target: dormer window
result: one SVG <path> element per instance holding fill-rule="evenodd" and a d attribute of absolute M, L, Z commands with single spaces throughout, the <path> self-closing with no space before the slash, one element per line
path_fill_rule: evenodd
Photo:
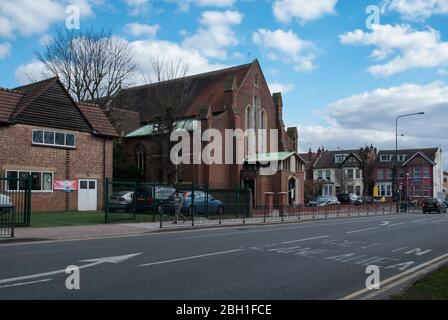
<path fill-rule="evenodd" d="M 348 156 L 349 155 L 343 154 L 338 154 L 336 155 L 335 156 L 335 162 L 336 164 L 340 164 L 344 162 Z"/>
<path fill-rule="evenodd" d="M 392 155 L 381 155 L 380 158 L 380 162 L 391 162 L 392 160 Z"/>
<path fill-rule="evenodd" d="M 406 161 L 407 155 L 401 154 L 402 155 L 398 155 L 398 161 L 401 162 L 402 162 Z"/>

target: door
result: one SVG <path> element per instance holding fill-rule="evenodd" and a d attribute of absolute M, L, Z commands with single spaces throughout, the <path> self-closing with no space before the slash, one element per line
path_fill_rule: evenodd
<path fill-rule="evenodd" d="M 78 211 L 97 211 L 97 180 L 85 179 L 79 179 L 78 194 Z"/>

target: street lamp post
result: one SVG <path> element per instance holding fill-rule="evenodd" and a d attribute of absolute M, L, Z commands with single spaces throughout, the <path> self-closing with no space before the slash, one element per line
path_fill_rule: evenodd
<path fill-rule="evenodd" d="M 426 113 L 422 112 L 417 112 L 419 113 L 415 113 L 400 115 L 396 118 L 396 139 L 395 160 L 395 182 L 394 186 L 395 196 L 396 206 L 396 210 L 397 214 L 399 212 L 398 189 L 398 179 L 399 175 L 398 168 L 398 120 L 402 118 L 407 117 L 419 115 L 423 115 Z"/>

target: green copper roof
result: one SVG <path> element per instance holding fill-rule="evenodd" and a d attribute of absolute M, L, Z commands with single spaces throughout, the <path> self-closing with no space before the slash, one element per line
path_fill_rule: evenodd
<path fill-rule="evenodd" d="M 151 123 L 132 132 L 126 135 L 126 139 L 127 138 L 146 137 L 155 134 L 155 127 L 154 123 Z M 194 131 L 197 127 L 198 129 L 198 121 L 196 120 L 188 119 L 186 120 L 182 120 L 176 123 L 175 126 L 176 130 L 181 130 Z"/>
<path fill-rule="evenodd" d="M 248 159 L 247 158 L 247 162 L 253 162 L 251 163 L 258 162 L 263 162 L 282 161 L 287 159 L 296 153 L 294 152 L 276 152 L 274 153 L 261 153 L 253 156 Z"/>

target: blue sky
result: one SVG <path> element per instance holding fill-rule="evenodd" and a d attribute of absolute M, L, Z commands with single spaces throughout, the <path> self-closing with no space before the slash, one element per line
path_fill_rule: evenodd
<path fill-rule="evenodd" d="M 191 59 L 192 73 L 250 62 L 258 57 L 272 91 L 282 90 L 284 94 L 284 116 L 286 125 L 299 126 L 302 150 L 323 145 L 327 148 L 355 148 L 372 143 L 381 148 L 394 147 L 394 117 L 399 114 L 416 111 L 426 111 L 426 116 L 417 119 L 410 118 L 402 122 L 400 144 L 404 147 L 440 146 L 447 149 L 445 120 L 448 116 L 448 87 L 446 79 L 448 75 L 448 0 L 355 0 L 140 0 L 117 0 L 113 1 L 93 0 L 0 0 L 0 86 L 10 88 L 39 77 L 39 66 L 34 60 L 34 52 L 40 48 L 41 42 L 57 28 L 65 25 L 65 7 L 75 3 L 81 10 L 81 28 L 93 27 L 111 29 L 115 35 L 128 41 L 136 54 L 137 65 L 141 71 L 148 72 L 151 54 L 180 55 L 186 59 Z M 366 7 L 375 4 L 381 9 L 380 21 L 370 30 L 366 25 Z"/>

